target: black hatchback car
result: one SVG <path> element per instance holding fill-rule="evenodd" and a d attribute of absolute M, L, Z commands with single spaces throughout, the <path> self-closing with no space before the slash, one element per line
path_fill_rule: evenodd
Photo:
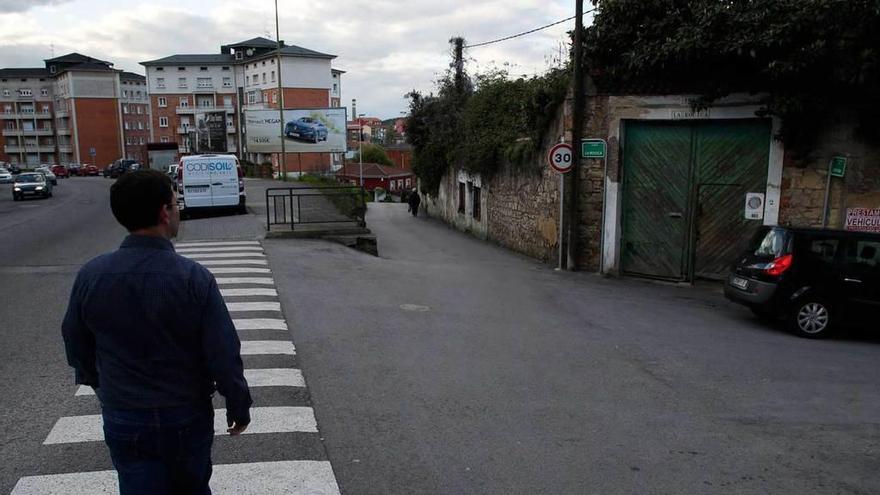
<path fill-rule="evenodd" d="M 734 265 L 724 285 L 724 291 L 727 298 L 750 307 L 758 316 L 775 319 L 784 318 L 791 329 L 799 335 L 812 338 L 826 337 L 843 322 L 863 327 L 876 327 L 880 318 L 880 234 L 828 230 L 768 227 L 758 233 L 748 251 L 741 256 Z"/>

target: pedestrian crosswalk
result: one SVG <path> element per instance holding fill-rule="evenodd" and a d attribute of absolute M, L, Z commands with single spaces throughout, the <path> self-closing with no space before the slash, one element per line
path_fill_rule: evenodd
<path fill-rule="evenodd" d="M 302 373 L 297 367 L 296 349 L 291 340 L 265 254 L 259 241 L 209 241 L 176 244 L 177 253 L 197 261 L 214 273 L 240 339 L 246 377 L 254 399 L 249 426 L 242 437 L 228 438 L 226 431 L 226 415 L 220 400 L 215 400 L 215 443 L 213 455 L 215 462 L 211 484 L 212 492 L 218 494 L 281 494 L 294 493 L 339 494 L 339 489 L 332 468 L 320 444 L 317 422 L 308 399 L 308 391 Z M 89 464 L 80 472 L 52 472 L 36 474 L 19 478 L 11 495 L 33 495 L 113 494 L 118 492 L 117 478 L 108 459 L 103 469 L 96 469 L 95 459 L 105 449 L 99 403 L 91 387 L 80 386 L 73 391 L 76 412 L 83 413 L 58 418 L 43 441 L 42 449 L 81 449 L 76 452 L 94 453 Z"/>

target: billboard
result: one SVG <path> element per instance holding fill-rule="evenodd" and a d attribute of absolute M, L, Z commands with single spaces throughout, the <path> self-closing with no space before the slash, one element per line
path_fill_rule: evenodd
<path fill-rule="evenodd" d="M 195 114 L 195 130 L 190 132 L 191 145 L 196 153 L 225 153 L 227 150 L 227 121 L 225 112 L 200 112 Z"/>
<path fill-rule="evenodd" d="M 339 108 L 309 109 L 298 109 L 284 110 L 284 144 L 286 152 L 346 152 L 346 108 Z M 281 151 L 281 123 L 278 110 L 247 110 L 245 114 L 247 151 L 251 153 L 272 153 Z"/>

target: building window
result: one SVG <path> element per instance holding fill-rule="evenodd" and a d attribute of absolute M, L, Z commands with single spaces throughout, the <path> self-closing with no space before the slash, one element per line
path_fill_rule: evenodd
<path fill-rule="evenodd" d="M 178 71 L 184 71 L 187 69 L 184 67 L 178 67 Z"/>
<path fill-rule="evenodd" d="M 137 126 L 138 130 L 143 130 L 143 122 L 139 122 L 141 121 L 137 122 Z"/>
<path fill-rule="evenodd" d="M 225 66 L 221 68 L 223 69 L 221 70 L 225 71 L 229 71 L 231 67 Z"/>
<path fill-rule="evenodd" d="M 459 183 L 458 202 L 458 212 L 462 214 L 466 213 L 465 212 L 466 196 L 466 187 L 465 183 L 461 182 Z"/>
<path fill-rule="evenodd" d="M 159 120 L 159 127 L 168 127 L 168 118 L 166 117 L 160 117 Z"/>
<path fill-rule="evenodd" d="M 48 89 L 44 88 L 42 89 L 41 90 L 41 96 L 48 96 Z"/>
<path fill-rule="evenodd" d="M 158 67 L 157 66 L 156 71 L 164 71 L 164 67 Z"/>
<path fill-rule="evenodd" d="M 338 91 L 338 85 L 339 84 L 335 83 L 333 85 L 333 91 L 334 93 Z"/>
<path fill-rule="evenodd" d="M 278 95 L 277 91 L 272 93 L 272 102 L 273 104 L 277 104 L 278 102 Z"/>
<path fill-rule="evenodd" d="M 266 84 L 267 80 L 266 75 L 266 73 L 262 73 L 262 83 L 265 84 Z"/>
<path fill-rule="evenodd" d="M 165 79 L 163 78 L 157 78 L 156 80 L 157 88 L 164 89 L 165 87 Z"/>
<path fill-rule="evenodd" d="M 162 136 L 160 140 L 162 143 L 166 143 L 169 142 L 169 138 L 166 136 Z"/>
<path fill-rule="evenodd" d="M 129 113 L 129 109 L 128 105 L 123 105 L 122 109 L 124 114 L 128 114 Z"/>
<path fill-rule="evenodd" d="M 139 104 L 136 108 L 136 113 L 139 115 L 143 114 L 142 113 L 142 108 Z"/>
<path fill-rule="evenodd" d="M 3 92 L 3 96 L 5 97 L 9 97 L 10 95 L 11 94 L 9 89 L 4 89 Z"/>
<path fill-rule="evenodd" d="M 232 82 L 230 77 L 223 77 L 223 82 L 222 80 L 223 87 L 230 87 L 232 86 Z"/>
<path fill-rule="evenodd" d="M 256 103 L 256 93 L 252 91 L 248 93 L 248 102 L 249 104 L 253 104 Z"/>
<path fill-rule="evenodd" d="M 206 71 L 209 69 L 206 67 L 200 67 L 200 71 Z"/>
<path fill-rule="evenodd" d="M 30 89 L 20 89 L 19 92 L 19 96 L 32 96 L 32 90 Z"/>
<path fill-rule="evenodd" d="M 181 88 L 186 88 L 187 86 L 187 79 L 184 77 L 182 77 L 178 79 L 178 87 Z"/>
<path fill-rule="evenodd" d="M 223 105 L 226 107 L 231 107 L 232 105 L 232 97 L 228 96 L 224 96 L 223 99 Z"/>
<path fill-rule="evenodd" d="M 130 130 L 130 122 L 125 122 L 124 125 L 124 129 L 126 130 Z"/>
<path fill-rule="evenodd" d="M 122 92 L 122 96 L 123 98 L 127 98 L 128 96 L 128 92 L 127 90 L 123 90 Z"/>
<path fill-rule="evenodd" d="M 266 62 L 264 61 L 262 61 L 262 66 L 265 66 L 266 64 Z"/>
<path fill-rule="evenodd" d="M 158 97 L 157 99 L 157 103 L 159 107 L 167 107 L 167 101 L 165 97 Z"/>
<path fill-rule="evenodd" d="M 188 97 L 183 97 L 179 98 L 179 106 L 184 108 L 188 107 Z"/>
<path fill-rule="evenodd" d="M 409 178 L 408 177 L 405 181 L 406 186 L 407 188 L 411 187 L 411 179 Z"/>
<path fill-rule="evenodd" d="M 211 78 L 197 78 L 197 86 L 200 88 L 210 88 L 213 86 Z"/>
<path fill-rule="evenodd" d="M 275 71 L 271 71 L 271 82 L 275 82 L 276 80 Z"/>
<path fill-rule="evenodd" d="M 254 74 L 253 77 L 253 84 L 259 84 L 258 74 Z"/>
<path fill-rule="evenodd" d="M 144 137 L 140 137 L 139 143 L 142 145 L 145 144 L 145 139 Z"/>
<path fill-rule="evenodd" d="M 477 186 L 473 186 L 473 218 L 476 220 L 481 220 L 481 188 Z"/>

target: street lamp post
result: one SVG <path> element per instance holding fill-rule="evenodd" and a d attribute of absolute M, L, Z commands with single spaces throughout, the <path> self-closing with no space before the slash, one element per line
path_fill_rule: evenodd
<path fill-rule="evenodd" d="M 282 180 L 286 182 L 288 180 L 287 175 L 286 159 L 285 138 L 284 105 L 282 78 L 282 64 L 280 30 L 278 16 L 278 2 L 275 0 L 276 45 L 277 55 L 277 59 L 276 68 L 278 76 L 278 103 L 280 123 L 281 155 L 280 166 L 283 178 Z"/>
<path fill-rule="evenodd" d="M 360 186 L 362 189 L 364 185 L 363 176 L 363 164 L 362 151 L 363 133 L 362 129 L 363 125 L 361 118 L 366 115 L 364 114 L 357 115 L 359 127 L 359 142 L 358 140 L 359 148 L 359 172 Z"/>

